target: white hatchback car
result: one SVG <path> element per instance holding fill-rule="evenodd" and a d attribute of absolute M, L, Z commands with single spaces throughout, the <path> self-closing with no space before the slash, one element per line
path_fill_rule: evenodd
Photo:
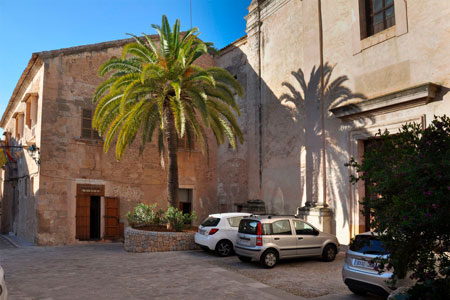
<path fill-rule="evenodd" d="M 8 298 L 8 294 L 5 282 L 5 277 L 3 268 L 0 265 L 0 300 L 6 300 Z"/>
<path fill-rule="evenodd" d="M 198 231 L 195 236 L 195 243 L 203 249 L 206 250 L 214 250 L 220 256 L 228 256 L 233 252 L 237 234 L 240 221 L 242 218 L 252 215 L 249 213 L 223 213 L 219 214 L 213 214 L 208 216 L 199 227 Z"/>

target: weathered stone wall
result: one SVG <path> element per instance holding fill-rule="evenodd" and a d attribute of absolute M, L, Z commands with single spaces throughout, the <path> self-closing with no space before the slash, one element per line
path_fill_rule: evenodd
<path fill-rule="evenodd" d="M 12 232 L 22 237 L 28 241 L 35 243 L 37 238 L 38 223 L 36 209 L 38 201 L 39 189 L 39 164 L 28 153 L 27 148 L 33 143 L 39 150 L 40 144 L 40 106 L 42 102 L 42 94 L 44 67 L 38 60 L 30 69 L 21 86 L 17 90 L 10 104 L 9 118 L 5 118 L 5 122 L 3 126 L 4 131 L 8 132 L 9 140 L 9 145 L 15 148 L 8 148 L 15 162 L 8 162 L 4 167 L 4 171 L 2 175 L 3 185 L 1 232 L 4 233 Z M 11 116 L 19 113 L 26 114 L 26 104 L 23 100 L 30 94 L 37 95 L 38 111 L 38 119 L 33 130 L 26 125 L 24 120 L 22 136 L 17 139 L 16 130 L 16 119 Z M 40 155 L 36 155 L 37 160 Z"/>
<path fill-rule="evenodd" d="M 241 115 L 237 117 L 238 123 L 244 134 L 244 143 L 236 145 L 238 149 L 234 150 L 226 143 L 219 148 L 218 151 L 218 196 L 219 203 L 228 211 L 236 211 L 239 205 L 245 204 L 248 199 L 252 199 L 252 192 L 250 192 L 248 182 L 253 176 L 249 173 L 251 169 L 249 166 L 255 164 L 256 154 L 250 150 L 258 145 L 251 137 L 257 137 L 255 130 L 255 111 L 254 102 L 247 100 L 248 91 L 252 86 L 250 81 L 255 79 L 255 74 L 251 74 L 251 69 L 248 64 L 247 58 L 243 51 L 236 51 L 232 48 L 225 51 L 221 58 L 222 67 L 228 70 L 237 79 L 244 89 L 244 95 L 243 99 L 238 99 Z M 240 47 L 248 47 L 245 39 L 240 42 Z"/>
<path fill-rule="evenodd" d="M 317 90 L 319 75 L 316 70 L 320 66 L 318 9 L 317 1 L 283 0 L 265 0 L 261 4 L 259 13 L 256 0 L 250 5 L 247 20 L 247 38 L 245 44 L 241 41 L 228 48 L 219 60 L 219 65 L 227 67 L 233 65 L 236 57 L 245 57 L 248 65 L 240 65 L 238 69 L 247 71 L 247 78 L 260 77 L 262 81 L 248 79 L 245 99 L 247 111 L 250 116 L 244 124 L 248 143 L 245 150 L 249 154 L 247 179 L 239 178 L 240 182 L 248 182 L 248 191 L 265 202 L 268 212 L 295 214 L 295 207 L 303 205 L 307 201 L 323 201 L 322 184 L 321 136 L 322 132 L 320 106 Z M 450 62 L 446 58 L 450 52 L 450 25 L 448 18 L 450 7 L 446 1 L 413 1 L 395 0 L 396 25 L 367 39 L 360 40 L 358 0 L 322 0 L 322 6 L 324 62 L 334 66 L 331 81 L 346 75 L 349 80 L 343 83 L 354 93 L 362 93 L 369 99 L 432 81 L 443 87 L 431 103 L 413 107 L 399 107 L 358 116 L 353 120 L 340 120 L 328 110 L 339 103 L 331 98 L 324 104 L 327 111 L 325 125 L 327 140 L 327 201 L 333 211 L 332 230 L 342 243 L 348 243 L 350 237 L 362 229 L 364 221 L 359 213 L 363 190 L 349 184 L 348 179 L 350 174 L 344 164 L 352 156 L 357 157 L 361 155 L 361 141 L 375 134 L 378 128 L 387 128 L 394 132 L 406 121 L 416 121 L 429 123 L 435 115 L 449 114 Z M 240 158 L 242 154 L 224 153 L 219 156 L 219 166 Z M 219 169 L 219 185 L 227 179 L 221 172 L 227 168 Z M 223 185 L 222 194 L 233 195 L 227 184 Z M 298 79 L 304 79 L 307 89 L 303 90 Z M 258 143 L 263 151 L 258 152 Z M 313 69 L 317 72 L 311 78 Z"/>
<path fill-rule="evenodd" d="M 126 223 L 126 213 L 140 202 L 157 204 L 162 208 L 166 208 L 166 170 L 161 167 L 161 162 L 155 144 L 148 144 L 143 154 L 139 155 L 137 142 L 129 148 L 120 162 L 115 160 L 114 144 L 108 153 L 103 153 L 103 145 L 101 141 L 89 140 L 81 138 L 81 114 L 83 108 L 93 108 L 92 95 L 96 87 L 102 80 L 96 75 L 100 65 L 113 56 L 120 56 L 123 43 L 104 47 L 83 48 L 81 52 L 73 48 L 42 54 L 45 66 L 44 98 L 42 112 L 41 175 L 40 198 L 38 206 L 39 226 L 38 244 L 66 244 L 75 243 L 76 184 L 99 184 L 105 186 L 105 196 L 120 196 L 120 221 Z M 193 210 L 198 213 L 200 222 L 207 214 L 218 211 L 216 184 L 217 180 L 215 159 L 216 147 L 211 142 L 210 149 L 210 165 L 208 159 L 198 149 L 190 153 L 180 150 L 178 159 L 179 165 L 179 187 L 193 188 Z M 202 57 L 199 63 L 203 65 L 211 65 L 215 62 L 209 57 Z"/>
<path fill-rule="evenodd" d="M 151 252 L 174 251 L 181 251 L 198 249 L 195 243 L 195 233 L 181 232 L 159 232 L 139 230 L 128 227 L 125 230 L 125 236 L 124 247 L 127 252 Z"/>

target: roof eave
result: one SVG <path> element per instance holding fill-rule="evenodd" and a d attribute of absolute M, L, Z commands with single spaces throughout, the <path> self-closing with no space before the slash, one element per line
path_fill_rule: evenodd
<path fill-rule="evenodd" d="M 0 121 L 0 127 L 4 129 L 6 125 L 6 121 L 8 116 L 13 108 L 14 101 L 18 94 L 25 80 L 28 76 L 38 60 L 40 60 L 39 54 L 37 53 L 33 53 L 31 58 L 28 63 L 28 64 L 22 73 L 21 76 L 18 81 L 10 99 Z"/>

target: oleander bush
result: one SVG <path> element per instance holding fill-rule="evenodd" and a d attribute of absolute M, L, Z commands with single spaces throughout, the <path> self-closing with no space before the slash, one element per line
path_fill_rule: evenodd
<path fill-rule="evenodd" d="M 354 168 L 358 175 L 350 177 L 353 183 L 363 180 L 370 196 L 363 199 L 364 214 L 370 217 L 370 225 L 373 231 L 377 232 L 390 255 L 387 260 L 379 262 L 380 270 L 394 268 L 393 282 L 408 276 L 416 280 L 416 284 L 408 291 L 408 299 L 448 299 L 450 288 L 450 119 L 445 116 L 435 118 L 427 128 L 423 129 L 421 125 L 412 123 L 404 125 L 398 133 L 379 132 L 376 139 L 365 150 L 362 162 L 351 159 L 347 166 Z"/>
<path fill-rule="evenodd" d="M 143 204 L 145 203 L 141 203 L 134 207 L 133 212 L 127 212 L 127 216 L 129 224 L 135 227 L 153 225 L 159 225 L 164 223 L 164 219 L 163 217 L 164 211 L 161 209 L 157 209 L 157 205 L 156 203 L 149 205 Z"/>
<path fill-rule="evenodd" d="M 183 214 L 183 212 L 172 206 L 170 206 L 167 210 L 165 214 L 165 218 L 171 228 L 175 229 L 176 231 L 180 231 L 184 228 L 185 224 L 190 224 L 192 221 L 197 219 L 197 216 L 195 212 L 193 212 L 190 214 L 187 213 Z"/>
<path fill-rule="evenodd" d="M 132 211 L 127 213 L 128 223 L 133 227 L 155 226 L 164 225 L 168 225 L 168 228 L 173 229 L 177 231 L 182 231 L 186 224 L 190 224 L 192 221 L 197 219 L 197 216 L 195 212 L 189 213 L 191 214 L 185 213 L 185 214 L 177 209 L 171 206 L 165 211 L 160 208 L 158 209 L 156 203 L 149 205 L 143 203 L 139 203 Z"/>

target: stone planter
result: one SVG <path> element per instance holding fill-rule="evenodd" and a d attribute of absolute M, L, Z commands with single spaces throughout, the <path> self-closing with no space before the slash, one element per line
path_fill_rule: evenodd
<path fill-rule="evenodd" d="M 140 230 L 127 227 L 125 230 L 125 236 L 124 247 L 127 252 L 149 252 L 172 251 L 194 250 L 199 249 L 195 244 L 194 240 L 195 232 L 161 232 Z"/>

